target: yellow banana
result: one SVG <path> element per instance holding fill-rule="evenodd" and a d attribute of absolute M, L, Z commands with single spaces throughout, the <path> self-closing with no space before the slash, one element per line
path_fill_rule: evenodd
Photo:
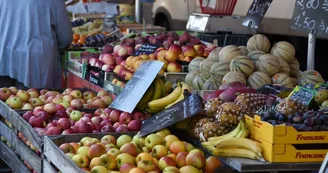
<path fill-rule="evenodd" d="M 153 83 L 148 89 L 141 99 L 137 105 L 138 108 L 143 105 L 150 101 L 151 98 L 154 92 L 154 88 Z"/>
<path fill-rule="evenodd" d="M 159 80 L 159 81 L 161 88 L 161 98 L 165 97 L 167 94 L 166 95 L 166 90 L 165 85 L 162 79 Z"/>
<path fill-rule="evenodd" d="M 168 81 L 166 81 L 165 84 L 165 90 L 167 96 L 172 90 L 172 82 Z"/>
<path fill-rule="evenodd" d="M 152 96 L 150 100 L 153 100 L 160 99 L 162 94 L 161 87 L 161 83 L 159 82 L 163 80 L 160 79 L 155 79 L 154 84 L 154 91 Z"/>
<path fill-rule="evenodd" d="M 166 106 L 165 109 L 166 109 L 170 107 L 175 104 L 184 99 L 184 91 L 187 90 L 190 92 L 190 88 L 189 87 L 186 83 L 182 82 L 181 81 L 182 87 L 182 91 L 178 99 L 174 102 Z"/>
<path fill-rule="evenodd" d="M 263 160 L 263 158 L 259 156 L 255 153 L 249 150 L 240 148 L 230 148 L 228 149 L 215 149 L 211 150 L 211 152 L 214 156 L 231 157 L 239 157 L 252 159 L 259 160 Z"/>
<path fill-rule="evenodd" d="M 145 110 L 146 112 L 151 114 L 155 114 L 163 110 L 164 109 L 156 109 L 146 108 Z"/>
<path fill-rule="evenodd" d="M 150 102 L 149 101 L 148 107 L 152 109 L 157 108 L 155 109 L 160 109 L 160 108 L 164 109 L 165 107 L 173 102 L 178 99 L 178 98 L 182 91 L 182 89 L 179 83 L 178 85 L 174 90 L 174 91 L 165 97 L 164 97 L 160 99 L 154 100 Z"/>
<path fill-rule="evenodd" d="M 247 127 L 244 121 L 242 121 L 242 129 L 238 135 L 237 134 L 236 138 L 246 138 L 247 137 L 249 132 Z"/>
<path fill-rule="evenodd" d="M 226 149 L 237 148 L 241 148 L 249 150 L 253 152 L 259 156 L 262 156 L 262 149 L 260 146 L 260 144 L 255 141 L 245 138 L 230 138 L 232 139 L 227 139 L 222 141 L 218 143 L 215 147 L 219 149 Z"/>
<path fill-rule="evenodd" d="M 216 137 L 212 137 L 208 139 L 209 142 L 214 141 L 219 141 L 223 139 L 233 138 L 234 137 L 238 135 L 238 134 L 241 130 L 241 127 L 242 121 L 241 119 L 238 125 L 234 130 L 229 133 L 222 136 Z"/>

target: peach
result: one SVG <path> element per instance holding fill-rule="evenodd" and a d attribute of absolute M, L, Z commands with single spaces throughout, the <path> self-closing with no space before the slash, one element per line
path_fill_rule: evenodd
<path fill-rule="evenodd" d="M 138 154 L 137 149 L 135 145 L 131 143 L 127 143 L 123 145 L 120 149 L 120 150 L 122 153 L 126 153 L 134 157 L 136 157 Z"/>
<path fill-rule="evenodd" d="M 169 51 L 166 51 L 165 56 L 165 60 L 169 62 L 175 62 L 178 58 L 179 53 L 175 51 L 171 50 L 167 50 Z"/>
<path fill-rule="evenodd" d="M 189 153 L 187 157 L 186 156 L 186 161 L 187 165 L 191 165 L 199 169 L 203 168 L 203 167 L 205 164 L 205 157 L 202 153 L 198 152 L 192 152 L 194 153 Z"/>
<path fill-rule="evenodd" d="M 181 64 L 180 64 L 176 62 L 170 62 L 167 67 L 167 71 L 170 72 L 182 72 L 182 68 Z"/>
<path fill-rule="evenodd" d="M 217 168 L 221 167 L 221 162 L 217 157 L 211 156 L 209 157 L 208 157 L 205 163 L 204 170 L 207 173 L 214 173 Z"/>
<path fill-rule="evenodd" d="M 205 51 L 205 49 L 203 45 L 194 45 L 194 47 L 197 53 L 197 56 L 203 56 Z"/>
<path fill-rule="evenodd" d="M 169 147 L 171 153 L 176 154 L 176 155 L 180 152 L 186 151 L 186 149 L 184 143 L 181 141 L 175 141 L 170 145 L 170 149 Z"/>
<path fill-rule="evenodd" d="M 194 47 L 192 46 L 183 46 L 182 48 L 184 56 L 186 57 L 187 56 L 196 57 L 197 55 L 197 53 Z"/>
<path fill-rule="evenodd" d="M 156 51 L 155 54 L 155 59 L 158 60 L 165 60 L 165 58 L 166 50 L 158 50 L 160 51 Z"/>

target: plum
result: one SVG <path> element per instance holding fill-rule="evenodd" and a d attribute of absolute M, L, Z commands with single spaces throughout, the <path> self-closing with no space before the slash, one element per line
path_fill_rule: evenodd
<path fill-rule="evenodd" d="M 288 122 L 292 122 L 293 120 L 293 118 L 297 115 L 290 114 L 292 115 L 289 115 L 287 116 Z"/>
<path fill-rule="evenodd" d="M 301 131 L 300 128 L 302 124 L 293 124 L 293 126 L 297 131 Z"/>
<path fill-rule="evenodd" d="M 287 116 L 283 115 L 279 115 L 278 120 L 284 122 L 286 122 L 288 120 Z"/>
<path fill-rule="evenodd" d="M 328 127 L 328 115 L 322 115 L 320 118 L 322 125 L 327 125 Z"/>
<path fill-rule="evenodd" d="M 298 124 L 302 123 L 303 122 L 303 118 L 301 116 L 297 115 L 298 116 L 295 116 L 292 120 L 293 123 Z"/>
<path fill-rule="evenodd" d="M 304 124 L 301 124 L 300 129 L 298 130 L 303 131 L 311 131 L 312 129 L 312 127 L 310 127 Z"/>
<path fill-rule="evenodd" d="M 317 126 L 312 127 L 312 131 L 320 131 L 320 125 L 315 125 Z"/>
<path fill-rule="evenodd" d="M 319 118 L 321 117 L 314 117 L 313 119 L 314 123 L 314 127 L 316 125 L 321 125 L 322 123 L 321 119 Z"/>
<path fill-rule="evenodd" d="M 314 126 L 314 118 L 307 118 L 304 120 L 304 124 L 310 127 Z"/>
<path fill-rule="evenodd" d="M 311 110 L 309 111 L 307 111 L 307 112 L 303 114 L 303 118 L 305 119 L 315 117 L 315 116 L 317 113 L 315 111 Z"/>

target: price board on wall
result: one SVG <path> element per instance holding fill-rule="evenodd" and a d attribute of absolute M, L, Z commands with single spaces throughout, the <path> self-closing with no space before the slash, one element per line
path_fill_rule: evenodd
<path fill-rule="evenodd" d="M 243 26 L 254 28 L 258 28 L 260 25 L 264 17 L 272 2 L 272 0 L 254 0 L 249 9 L 245 18 L 243 22 Z"/>
<path fill-rule="evenodd" d="M 327 35 L 328 33 L 328 0 L 296 0 L 296 2 L 292 19 L 291 28 L 309 33 L 313 30 L 315 30 L 318 35 Z"/>

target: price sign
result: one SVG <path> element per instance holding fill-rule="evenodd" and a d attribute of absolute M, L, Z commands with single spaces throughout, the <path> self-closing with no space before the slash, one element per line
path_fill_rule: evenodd
<path fill-rule="evenodd" d="M 174 124 L 182 121 L 185 119 L 189 118 L 202 112 L 203 110 L 201 97 L 196 93 L 193 93 L 185 99 L 157 114 L 146 120 L 144 120 L 141 128 L 139 136 L 145 136 L 149 134 L 168 127 Z"/>
<path fill-rule="evenodd" d="M 200 31 L 204 32 L 207 26 L 207 24 L 209 20 L 209 16 L 207 15 L 191 15 L 189 18 L 186 28 L 191 31 Z"/>
<path fill-rule="evenodd" d="M 304 87 L 296 86 L 293 91 L 289 96 L 288 99 L 292 100 L 297 101 L 307 106 L 309 105 L 314 98 L 316 94 L 316 91 L 305 88 Z"/>
<path fill-rule="evenodd" d="M 254 0 L 250 7 L 244 20 L 243 23 L 244 26 L 254 28 L 258 28 L 260 25 L 266 13 L 272 2 L 272 0 Z"/>
<path fill-rule="evenodd" d="M 151 44 L 145 43 L 147 44 L 142 45 L 138 50 L 133 53 L 133 56 L 137 56 L 142 54 L 146 54 L 148 55 L 155 52 L 159 47 L 159 45 Z"/>
<path fill-rule="evenodd" d="M 316 30 L 317 35 L 323 35 L 328 34 L 328 0 L 296 0 L 296 2 L 293 15 L 292 20 L 291 28 L 298 30 L 304 31 L 309 33 L 313 30 Z"/>
<path fill-rule="evenodd" d="M 112 108 L 126 112 L 132 113 L 136 106 L 151 84 L 164 64 L 163 62 L 157 61 L 149 61 L 141 64 L 141 65 L 134 74 L 131 80 L 129 80 L 119 95 L 115 98 L 113 102 L 111 103 L 110 108 Z"/>

